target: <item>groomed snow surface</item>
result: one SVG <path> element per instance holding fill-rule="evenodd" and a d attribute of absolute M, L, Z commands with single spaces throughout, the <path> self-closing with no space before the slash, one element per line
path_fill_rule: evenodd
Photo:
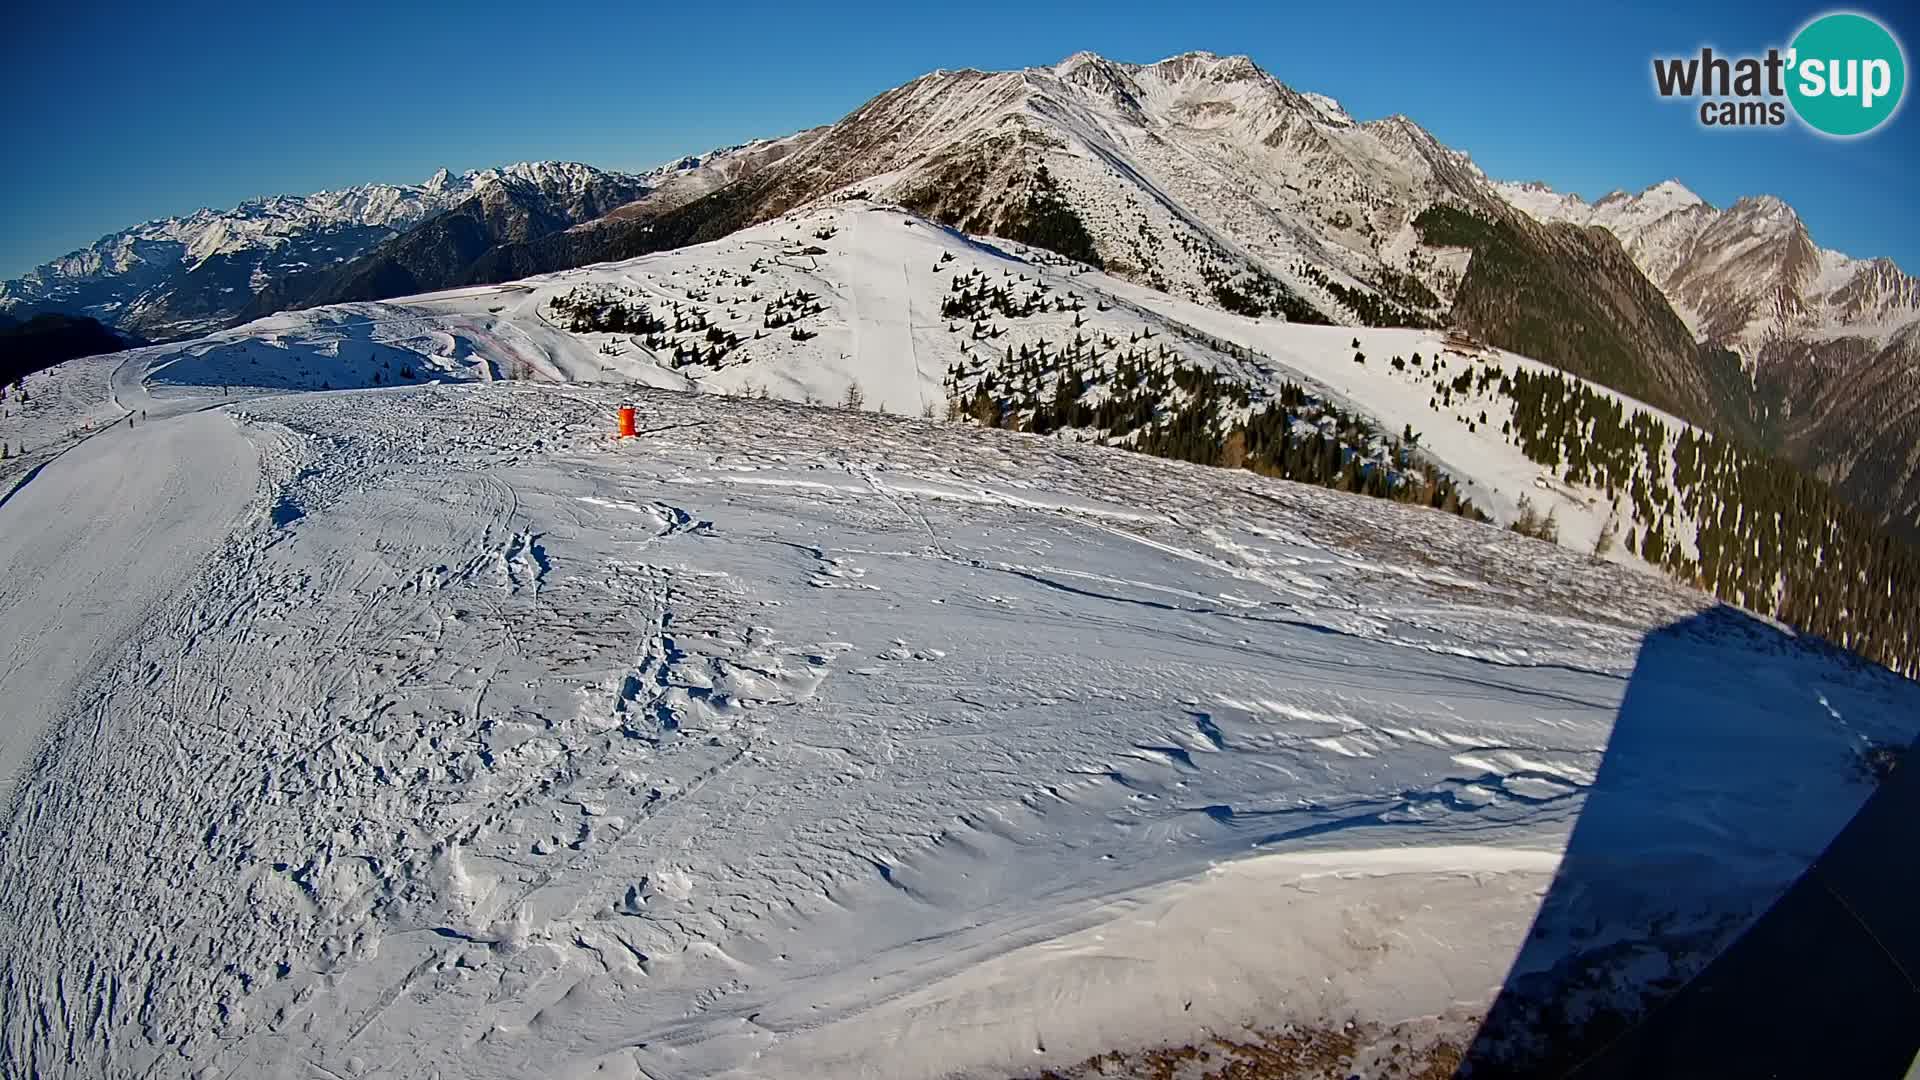
<path fill-rule="evenodd" d="M 1580 990 L 1593 1006 L 1701 965 L 1806 866 L 1873 789 L 1861 752 L 1920 734 L 1914 686 L 1645 575 L 1444 514 L 1094 446 L 778 401 L 550 381 L 598 354 L 471 314 L 449 332 L 444 299 L 277 317 L 230 336 L 67 367 L 137 417 L 64 449 L 0 506 L 0 696 L 11 797 L 0 838 L 0 1074 L 29 1076 L 1010 1077 L 1073 1067 L 1093 1055 L 1283 1029 L 1367 1032 L 1338 1075 L 1385 1073 L 1388 1045 L 1464 1047 L 1495 993 L 1571 954 L 1607 958 Z M 920 319 L 881 318 L 869 293 L 843 336 L 850 366 L 923 339 Z M 440 384 L 343 391 L 400 361 Z M 890 354 L 900 395 L 945 366 Z M 637 404 L 639 437 L 610 438 L 621 401 Z M 789 365 L 817 388 L 848 374 Z M 514 364 L 532 365 L 534 381 L 490 381 Z M 771 382 L 772 363 L 726 376 Z"/>

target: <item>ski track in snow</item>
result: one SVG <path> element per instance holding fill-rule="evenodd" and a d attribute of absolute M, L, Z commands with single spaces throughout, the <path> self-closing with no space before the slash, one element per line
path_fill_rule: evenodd
<path fill-rule="evenodd" d="M 861 245 L 861 231 L 874 231 L 892 222 L 874 222 L 865 215 L 851 215 L 846 222 L 852 233 L 847 244 L 867 260 L 882 264 L 864 268 L 849 277 L 851 359 L 856 370 L 867 373 L 865 392 L 873 408 L 918 416 L 926 404 L 926 385 L 937 384 L 943 372 L 930 376 L 920 368 L 915 347 L 911 307 L 913 294 L 904 262 L 895 273 L 884 263 L 900 254 L 889 245 Z"/>
<path fill-rule="evenodd" d="M 49 1076 L 1004 1075 L 1221 1024 L 1377 1013 L 1395 1020 L 1484 1004 L 1500 981 L 1599 767 L 1643 635 L 1706 604 L 1644 577 L 1441 514 L 1106 449 L 782 403 L 641 392 L 638 440 L 607 438 L 617 390 L 497 383 L 344 394 L 290 394 L 229 404 L 178 384 L 140 401 L 155 418 L 81 444 L 0 507 L 8 763 L 42 726 L 47 736 L 18 778 L 0 846 L 0 1073 Z M 1780 754 L 1841 764 L 1857 737 L 1912 738 L 1908 684 L 1809 652 L 1726 674 L 1779 729 Z M 1762 904 L 1837 831 L 1867 790 L 1837 764 L 1793 792 L 1744 788 L 1685 757 L 1637 790 L 1647 802 L 1732 807 L 1766 844 L 1719 868 Z M 1642 914 L 1664 911 L 1683 879 L 1628 883 Z M 1264 938 L 1272 889 L 1290 930 Z M 1435 953 L 1385 947 L 1403 939 L 1450 942 Z"/>
<path fill-rule="evenodd" d="M 112 380 L 128 354 L 109 354 L 71 360 L 55 371 L 36 372 L 20 380 L 25 394 L 9 391 L 0 402 L 0 442 L 7 447 L 7 456 L 0 463 L 0 505 L 35 472 L 83 440 L 125 418 L 111 391 Z"/>
<path fill-rule="evenodd" d="M 0 798 L 14 775 L 32 756 L 42 732 L 84 681 L 136 630 L 147 611 L 185 581 L 226 536 L 256 486 L 254 454 L 227 416 L 203 412 L 172 423 L 103 423 L 76 441 L 65 443 L 14 488 L 1 506 L 7 526 L 0 530 L 0 625 L 0 698 L 8 720 L 0 726 Z M 116 421 L 142 409 L 166 415 L 135 383 L 117 386 L 118 356 L 82 364 L 74 374 L 79 387 L 99 393 Z"/>

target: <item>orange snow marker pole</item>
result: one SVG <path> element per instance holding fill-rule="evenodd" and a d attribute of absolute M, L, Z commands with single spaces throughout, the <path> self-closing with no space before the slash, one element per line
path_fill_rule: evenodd
<path fill-rule="evenodd" d="M 635 409 L 630 405 L 620 407 L 618 412 L 619 424 L 618 437 L 634 437 L 636 433 L 635 426 Z"/>

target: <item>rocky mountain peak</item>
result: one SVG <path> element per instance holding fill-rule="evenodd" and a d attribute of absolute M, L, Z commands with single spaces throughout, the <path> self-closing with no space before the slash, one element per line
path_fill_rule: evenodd
<path fill-rule="evenodd" d="M 1272 78 L 1246 55 L 1221 56 L 1207 51 L 1197 50 L 1179 54 L 1145 66 L 1149 71 L 1170 82 L 1184 82 L 1204 80 L 1220 83 Z"/>
<path fill-rule="evenodd" d="M 1639 197 L 1644 200 L 1656 200 L 1664 204 L 1676 207 L 1705 204 L 1704 200 L 1675 178 L 1669 178 L 1647 188 Z"/>
<path fill-rule="evenodd" d="M 1074 54 L 1050 69 L 1060 81 L 1107 100 L 1129 113 L 1139 110 L 1140 88 L 1122 66 L 1095 53 L 1082 51 Z"/>

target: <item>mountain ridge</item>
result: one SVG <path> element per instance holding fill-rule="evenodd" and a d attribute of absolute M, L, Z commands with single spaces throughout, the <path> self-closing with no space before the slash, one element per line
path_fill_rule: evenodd
<path fill-rule="evenodd" d="M 1669 179 L 1635 194 L 1615 191 L 1591 204 L 1541 184 L 1503 185 L 1513 203 L 1538 220 L 1596 226 L 1612 232 L 1700 337 L 1739 356 L 1751 387 L 1742 408 L 1726 408 L 1723 413 L 1755 439 L 1809 469 L 1858 505 L 1874 507 L 1886 523 L 1909 538 L 1920 537 L 1920 437 L 1920 405 L 1912 390 L 1920 381 L 1920 282 L 1886 258 L 1861 259 L 1819 246 L 1792 205 L 1772 195 L 1742 196 L 1722 210 Z"/>
<path fill-rule="evenodd" d="M 1902 326 L 1920 320 L 1920 282 L 1885 257 L 1860 258 L 1817 245 L 1803 220 L 1789 203 L 1771 194 L 1744 195 L 1720 209 L 1672 177 L 1636 193 L 1615 190 L 1589 204 L 1577 194 L 1563 194 L 1540 182 L 1495 184 L 1512 204 L 1538 219 L 1604 227 L 1615 234 L 1703 337 L 1740 352 L 1751 362 L 1769 338 L 1864 328 L 1883 342 Z"/>
<path fill-rule="evenodd" d="M 1463 340 L 1457 330 L 1312 326 L 1276 317 L 1250 318 L 1124 280 L 1034 245 L 947 228 L 897 206 L 848 197 L 673 250 L 489 286 L 290 312 L 145 356 L 182 385 L 254 385 L 276 391 L 417 385 L 421 381 L 579 382 L 827 403 L 1005 429 L 1260 473 L 1494 521 L 1599 560 L 1633 562 L 1911 673 L 1914 615 L 1889 600 L 1910 593 L 1920 560 L 1812 477 L 1607 385 L 1537 359 Z M 1504 248 L 1532 249 L 1529 233 L 1455 212 L 1494 231 L 1469 279 L 1460 288 L 1463 303 L 1507 287 L 1498 273 L 1523 268 Z M 1591 243 L 1625 265 L 1627 255 L 1605 230 L 1538 225 L 1552 242 Z M 1545 309 L 1580 281 L 1562 274 L 1526 302 Z"/>
<path fill-rule="evenodd" d="M 183 336 L 225 326 L 247 306 L 234 296 L 249 297 L 277 279 L 354 257 L 487 189 L 502 185 L 531 184 L 552 189 L 578 188 L 603 176 L 624 176 L 577 162 L 533 161 L 454 173 L 444 167 L 419 184 L 370 183 L 297 195 L 257 195 L 225 210 L 202 207 L 185 214 L 154 218 L 106 235 L 88 245 L 43 263 L 16 279 L 0 282 L 0 310 L 18 316 L 57 311 L 92 317 L 117 327 L 152 337 Z"/>
<path fill-rule="evenodd" d="M 1896 467 L 1885 448 L 1908 419 L 1894 416 L 1849 446 L 1836 432 L 1848 409 L 1829 371 L 1898 372 L 1909 339 L 1894 332 L 1920 303 L 1920 291 L 1890 263 L 1856 260 L 1815 247 L 1791 206 L 1759 196 L 1718 211 L 1675 180 L 1587 203 L 1544 186 L 1498 181 L 1403 113 L 1359 122 L 1329 96 L 1295 90 L 1245 57 L 1192 50 L 1145 64 L 1078 52 L 1056 63 L 1008 71 L 939 69 L 877 94 L 831 125 L 669 162 L 646 174 L 624 174 L 560 208 L 546 195 L 470 195 L 398 233 L 353 237 L 357 254 L 281 268 L 237 312 L 211 301 L 191 315 L 207 320 L 511 280 L 713 239 L 805 206 L 858 196 L 903 206 L 959 230 L 1035 244 L 1174 296 L 1243 314 L 1358 326 L 1458 324 L 1494 344 L 1530 353 L 1703 425 L 1788 454 L 1869 505 L 1892 474 L 1902 486 L 1886 520 L 1920 531 L 1920 467 Z M 1441 243 L 1418 223 L 1442 209 L 1478 222 Z M 421 188 L 455 186 L 444 169 Z M 1821 332 L 1781 335 L 1768 327 L 1811 327 Z"/>

